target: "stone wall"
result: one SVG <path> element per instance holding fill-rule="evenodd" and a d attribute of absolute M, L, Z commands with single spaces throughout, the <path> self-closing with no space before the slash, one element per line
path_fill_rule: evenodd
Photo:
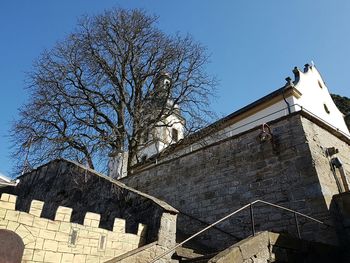
<path fill-rule="evenodd" d="M 18 196 L 16 204 L 16 209 L 24 212 L 28 212 L 32 200 L 42 200 L 45 204 L 43 208 L 42 217 L 53 220 L 55 216 L 58 206 L 62 206 L 71 207 L 73 210 L 71 218 L 71 222 L 82 224 L 86 212 L 93 212 L 101 215 L 100 226 L 108 230 L 112 230 L 114 221 L 114 218 L 122 218 L 126 220 L 126 232 L 136 234 L 138 223 L 144 224 L 148 226 L 148 230 L 145 243 L 149 243 L 158 240 L 158 232 L 162 216 L 165 211 L 176 215 L 176 210 L 164 202 L 158 199 L 131 188 L 121 183 L 87 168 L 76 163 L 65 160 L 55 160 L 31 172 L 19 177 L 20 183 L 15 187 L 0 188 L 0 193 L 9 193 Z"/>
<path fill-rule="evenodd" d="M 1 196 L 0 207 L 0 228 L 13 231 L 22 238 L 25 248 L 22 260 L 25 262 L 51 262 L 55 263 L 66 262 L 103 262 L 117 256 L 144 245 L 146 229 L 145 225 L 139 223 L 137 234 L 125 233 L 125 220 L 116 218 L 114 221 L 113 231 L 109 231 L 105 229 L 99 228 L 100 218 L 100 214 L 90 213 L 86 214 L 82 225 L 70 222 L 72 209 L 65 207 L 58 207 L 54 220 L 45 219 L 40 217 L 44 203 L 33 199 L 28 213 L 15 210 L 16 196 L 3 193 Z"/>
<path fill-rule="evenodd" d="M 174 247 L 176 243 L 174 238 L 176 234 L 176 216 L 168 213 L 162 216 L 161 222 L 161 226 L 159 230 L 159 237 L 158 241 L 154 242 L 142 247 L 129 252 L 125 254 L 112 259 L 105 263 L 148 263 L 165 252 Z M 155 262 L 159 263 L 178 262 L 171 259 L 173 252 L 170 252 L 162 257 Z"/>
<path fill-rule="evenodd" d="M 42 166 L 20 177 L 20 183 L 15 187 L 0 188 L 4 201 L 11 203 L 5 205 L 8 210 L 0 214 L 6 220 L 13 215 L 12 221 L 3 221 L 3 227 L 17 232 L 24 228 L 18 224 L 25 222 L 11 222 L 24 219 L 36 229 L 42 225 L 43 230 L 39 230 L 38 241 L 41 232 L 48 233 L 51 245 L 57 246 L 58 251 L 36 251 L 36 244 L 28 243 L 25 236 L 26 245 L 25 258 L 34 257 L 36 261 L 40 254 L 45 262 L 50 262 L 45 257 L 52 258 L 52 262 L 73 262 L 70 254 L 74 254 L 74 262 L 98 262 L 95 254 L 91 254 L 83 249 L 89 250 L 79 245 L 88 246 L 93 243 L 95 247 L 90 249 L 91 253 L 97 249 L 98 255 L 105 259 L 114 259 L 127 251 L 131 253 L 142 245 L 157 243 L 155 253 L 159 250 L 165 250 L 175 245 L 177 210 L 161 200 L 136 190 L 74 162 L 59 159 Z M 61 225 L 65 231 L 77 229 L 77 241 L 82 240 L 83 244 L 77 244 L 76 248 L 64 247 L 64 243 L 59 246 L 59 241 L 67 243 L 70 239 L 67 237 L 73 232 L 67 232 L 58 235 L 61 240 L 56 240 L 56 232 L 60 232 Z M 104 242 L 112 250 L 99 251 L 100 244 L 97 235 L 106 235 Z M 140 224 L 147 225 L 147 232 L 141 232 Z M 34 230 L 33 236 L 37 238 L 38 230 Z M 93 227 L 94 235 L 90 235 L 90 227 Z M 142 254 L 134 253 L 136 258 Z M 39 226 L 35 225 L 35 221 L 39 221 Z M 115 231 L 119 235 L 115 238 Z M 53 253 L 58 253 L 55 258 Z M 97 239 L 91 241 L 87 239 Z"/>
<path fill-rule="evenodd" d="M 349 140 L 343 140 L 333 135 L 330 131 L 323 128 L 308 119 L 304 118 L 303 121 L 303 126 L 310 149 L 313 162 L 315 166 L 319 180 L 320 180 L 321 189 L 327 205 L 329 207 L 331 203 L 333 195 L 338 194 L 340 190 L 335 179 L 337 178 L 340 184 L 342 184 L 340 171 L 336 168 L 332 172 L 330 162 L 332 158 L 338 157 L 342 162 L 345 174 L 347 178 L 350 178 L 350 153 Z M 334 147 L 338 152 L 331 155 L 327 154 L 327 149 Z"/>
<path fill-rule="evenodd" d="M 309 242 L 291 237 L 287 235 L 264 231 L 252 237 L 243 240 L 237 243 L 225 250 L 221 252 L 213 258 L 208 261 L 208 263 L 229 263 L 233 262 L 238 263 L 249 263 L 258 262 L 262 263 L 275 262 L 302 262 L 306 263 L 321 262 L 348 262 L 346 261 L 342 261 L 340 250 L 335 247 L 315 242 Z"/>
<path fill-rule="evenodd" d="M 256 199 L 260 199 L 290 208 L 325 221 L 330 222 L 329 205 L 324 196 L 323 180 L 324 174 L 318 172 L 322 169 L 327 175 L 330 171 L 330 166 L 319 167 L 314 158 L 314 143 L 309 139 L 313 132 L 310 128 L 310 121 L 303 115 L 296 113 L 269 123 L 273 134 L 273 140 L 262 143 L 259 139 L 260 127 L 255 128 L 192 152 L 161 163 L 140 171 L 122 180 L 126 184 L 162 199 L 169 203 L 180 211 L 178 219 L 178 229 L 188 234 L 193 233 L 201 228 L 192 225 L 187 217 L 181 216 L 181 210 L 185 213 L 208 223 L 212 223 L 229 213 Z M 296 228 L 293 214 L 282 212 L 274 208 L 263 206 L 256 206 L 254 210 L 256 226 L 257 230 L 284 231 L 296 235 Z M 239 238 L 244 238 L 251 234 L 249 211 L 244 211 L 217 226 Z M 317 224 L 303 219 L 299 219 L 302 238 L 332 243 L 337 242 L 333 231 L 321 227 Z M 202 241 L 209 245 L 221 247 L 230 243 L 223 233 L 218 233 L 203 236 Z M 336 138 L 335 143 L 342 144 L 346 151 L 350 154 L 349 146 L 340 140 Z M 333 184 L 330 195 L 338 193 Z M 334 137 L 330 132 L 327 136 Z"/>
<path fill-rule="evenodd" d="M 336 220 L 335 219 L 335 224 L 341 243 L 342 247 L 346 252 L 347 258 L 350 258 L 350 192 L 346 192 L 334 196 L 331 205 L 331 209 L 333 213 L 333 215 Z"/>

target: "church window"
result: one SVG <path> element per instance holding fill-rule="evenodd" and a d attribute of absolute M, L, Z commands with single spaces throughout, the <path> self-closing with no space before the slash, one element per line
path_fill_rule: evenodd
<path fill-rule="evenodd" d="M 145 154 L 141 156 L 141 162 L 145 162 L 147 158 L 147 155 Z"/>
<path fill-rule="evenodd" d="M 142 142 L 145 143 L 147 143 L 149 139 L 149 132 L 147 131 L 146 130 L 143 134 L 142 138 Z"/>
<path fill-rule="evenodd" d="M 320 80 L 319 82 L 318 80 L 318 84 L 321 89 L 323 89 L 323 86 Z"/>
<path fill-rule="evenodd" d="M 324 109 L 327 114 L 330 114 L 330 112 L 326 104 L 322 104 L 324 105 Z"/>
<path fill-rule="evenodd" d="M 178 130 L 174 128 L 172 130 L 172 140 L 176 142 L 178 141 Z"/>

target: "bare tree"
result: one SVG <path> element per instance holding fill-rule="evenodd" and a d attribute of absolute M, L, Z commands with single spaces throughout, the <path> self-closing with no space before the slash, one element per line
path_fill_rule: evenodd
<path fill-rule="evenodd" d="M 34 69 L 29 74 L 29 89 L 31 93 L 30 101 L 20 109 L 20 117 L 15 123 L 12 130 L 12 137 L 16 146 L 15 157 L 24 156 L 29 141 L 31 146 L 28 158 L 31 165 L 38 165 L 51 159 L 60 157 L 72 159 L 85 164 L 92 168 L 98 168 L 100 163 L 121 152 L 129 151 L 129 166 L 135 158 L 137 150 L 142 144 L 142 135 L 160 125 L 167 125 L 161 121 L 181 108 L 181 114 L 187 118 L 187 128 L 189 132 L 199 128 L 207 121 L 211 113 L 208 109 L 208 99 L 213 93 L 216 82 L 214 78 L 206 73 L 206 66 L 208 59 L 205 48 L 188 36 L 183 37 L 179 35 L 171 36 L 165 34 L 156 27 L 157 17 L 149 15 L 140 10 L 131 10 L 115 9 L 93 17 L 83 17 L 79 23 L 76 31 L 50 50 L 44 52 L 34 65 Z M 165 72 L 171 78 L 171 85 L 158 85 L 158 80 Z"/>

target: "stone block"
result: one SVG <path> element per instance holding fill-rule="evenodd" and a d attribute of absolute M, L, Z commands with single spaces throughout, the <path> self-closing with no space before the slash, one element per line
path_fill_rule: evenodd
<path fill-rule="evenodd" d="M 125 233 L 125 221 L 124 219 L 116 218 L 115 217 L 113 228 L 113 232 L 124 233 Z"/>
<path fill-rule="evenodd" d="M 71 231 L 71 224 L 70 224 L 66 222 L 61 222 L 59 227 L 59 231 L 65 233 L 70 233 Z"/>
<path fill-rule="evenodd" d="M 91 255 L 87 255 L 86 258 L 86 263 L 96 263 L 100 262 L 99 259 L 99 257 L 97 256 Z"/>
<path fill-rule="evenodd" d="M 9 197 L 8 201 L 11 203 L 16 203 L 17 197 L 18 196 L 13 195 L 9 195 Z"/>
<path fill-rule="evenodd" d="M 1 195 L 1 199 L 0 200 L 5 202 L 9 202 L 10 195 L 6 193 L 2 193 Z"/>
<path fill-rule="evenodd" d="M 32 239 L 31 242 L 25 243 L 24 241 L 25 247 L 25 248 L 30 249 L 35 249 L 35 239 Z"/>
<path fill-rule="evenodd" d="M 75 255 L 73 261 L 71 262 L 76 263 L 85 263 L 86 261 L 86 255 Z"/>
<path fill-rule="evenodd" d="M 34 250 L 32 249 L 25 249 L 23 253 L 22 261 L 31 261 L 33 258 Z"/>
<path fill-rule="evenodd" d="M 34 221 L 34 216 L 24 212 L 20 212 L 19 215 L 18 222 L 20 223 L 28 226 L 32 226 Z"/>
<path fill-rule="evenodd" d="M 43 250 L 47 251 L 51 251 L 56 252 L 58 248 L 58 242 L 53 240 L 46 240 L 44 241 Z"/>
<path fill-rule="evenodd" d="M 85 216 L 85 219 L 99 220 L 98 221 L 100 220 L 100 214 L 89 212 L 87 212 Z"/>
<path fill-rule="evenodd" d="M 100 221 L 98 220 L 91 220 L 91 227 L 93 227 L 98 228 L 100 223 Z"/>
<path fill-rule="evenodd" d="M 60 242 L 58 243 L 58 247 L 57 251 L 59 252 L 66 253 L 72 253 L 72 248 L 68 246 L 68 242 L 66 241 L 62 242 Z"/>
<path fill-rule="evenodd" d="M 9 210 L 15 210 L 15 203 L 13 203 L 5 201 L 0 201 L 0 208 L 6 209 Z"/>
<path fill-rule="evenodd" d="M 84 250 L 84 246 L 82 245 L 77 245 L 74 247 L 72 247 L 72 253 L 77 254 L 83 254 Z"/>
<path fill-rule="evenodd" d="M 37 239 L 36 237 L 35 248 L 37 250 L 42 250 L 44 242 L 44 239 L 39 237 Z"/>
<path fill-rule="evenodd" d="M 146 235 L 147 226 L 143 224 L 139 223 L 138 226 L 138 228 L 137 235 L 143 237 Z"/>
<path fill-rule="evenodd" d="M 16 232 L 17 228 L 19 227 L 19 223 L 11 221 L 9 221 L 7 225 L 7 229 L 12 231 Z"/>
<path fill-rule="evenodd" d="M 46 229 L 48 224 L 48 222 L 49 220 L 44 218 L 34 217 L 33 227 L 41 229 Z"/>
<path fill-rule="evenodd" d="M 59 206 L 56 212 L 55 219 L 55 221 L 59 221 L 70 222 L 71 215 L 72 211 L 72 208 L 65 207 L 61 206 Z"/>
<path fill-rule="evenodd" d="M 60 226 L 60 223 L 62 222 L 58 221 L 49 221 L 47 226 L 47 230 L 58 231 Z"/>
<path fill-rule="evenodd" d="M 85 245 L 83 246 L 88 245 L 89 245 L 89 243 L 90 239 L 86 238 L 82 238 L 80 235 L 79 240 L 79 244 L 81 245 Z"/>
<path fill-rule="evenodd" d="M 5 193 L 4 192 L 1 196 L 1 199 L 0 200 L 4 202 L 15 203 L 16 203 L 17 197 L 17 196 Z"/>
<path fill-rule="evenodd" d="M 3 219 L 5 217 L 6 213 L 7 210 L 4 208 L 0 208 L 0 219 Z"/>
<path fill-rule="evenodd" d="M 62 258 L 60 263 L 72 263 L 74 258 L 74 254 L 70 254 L 64 253 L 63 255 L 62 253 Z"/>
<path fill-rule="evenodd" d="M 2 229 L 6 229 L 9 221 L 7 220 L 1 219 L 0 222 L 0 228 Z"/>
<path fill-rule="evenodd" d="M 45 203 L 37 200 L 32 200 L 29 212 L 29 214 L 31 214 L 35 216 L 40 217 L 41 215 L 44 204 Z"/>
<path fill-rule="evenodd" d="M 231 262 L 238 263 L 243 263 L 243 258 L 240 250 L 239 247 L 235 246 L 233 246 L 223 251 L 218 254 L 213 258 L 208 261 L 208 263 L 227 263 Z"/>
<path fill-rule="evenodd" d="M 56 232 L 54 231 L 44 229 L 40 229 L 39 236 L 40 237 L 44 239 L 49 239 L 54 240 L 55 238 L 55 236 Z"/>
<path fill-rule="evenodd" d="M 83 254 L 89 255 L 90 253 L 91 255 L 91 247 L 87 246 L 84 246 L 83 250 Z"/>
<path fill-rule="evenodd" d="M 68 242 L 69 238 L 69 234 L 67 233 L 60 232 L 56 232 L 55 236 L 55 240 L 57 241 L 64 242 Z"/>
<path fill-rule="evenodd" d="M 18 221 L 19 213 L 21 212 L 17 211 L 7 210 L 5 217 L 5 219 L 13 222 L 17 222 Z"/>
<path fill-rule="evenodd" d="M 252 237 L 250 237 L 236 244 L 237 247 L 238 245 L 240 249 L 244 260 L 252 257 L 261 251 L 267 248 L 269 244 L 269 239 L 268 232 L 261 232 Z"/>
<path fill-rule="evenodd" d="M 93 231 L 89 231 L 87 235 L 88 238 L 93 239 L 99 239 L 100 235 L 99 233 Z"/>
<path fill-rule="evenodd" d="M 99 243 L 99 239 L 89 239 L 89 246 L 93 247 L 97 247 Z"/>
<path fill-rule="evenodd" d="M 44 262 L 47 263 L 56 263 L 61 262 L 62 257 L 62 253 L 47 251 L 46 252 L 44 258 Z"/>
<path fill-rule="evenodd" d="M 33 261 L 38 262 L 42 262 L 44 261 L 45 251 L 41 250 L 36 250 L 35 248 L 33 256 Z"/>
<path fill-rule="evenodd" d="M 32 236 L 31 234 L 26 227 L 20 224 L 17 228 L 15 232 L 20 236 L 22 237 L 22 239 L 28 236 Z"/>

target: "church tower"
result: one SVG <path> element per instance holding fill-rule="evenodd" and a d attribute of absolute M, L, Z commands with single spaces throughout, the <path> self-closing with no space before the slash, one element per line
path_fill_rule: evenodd
<path fill-rule="evenodd" d="M 171 77 L 166 73 L 162 73 L 157 77 L 155 78 L 154 85 L 154 89 L 149 97 L 150 103 L 146 108 L 144 114 L 144 118 L 147 119 L 147 114 L 157 114 L 157 109 L 162 110 L 163 108 L 164 117 L 157 123 L 153 129 L 144 131 L 141 136 L 140 145 L 136 154 L 136 158 L 132 160 L 133 164 L 144 161 L 153 156 L 157 155 L 170 145 L 176 143 L 184 138 L 185 119 L 181 115 L 179 105 L 175 104 L 173 100 L 169 99 L 168 93 L 172 82 Z M 110 157 L 108 165 L 108 173 L 110 177 L 117 179 L 127 176 L 128 153 L 124 152 Z"/>
<path fill-rule="evenodd" d="M 142 161 L 147 159 L 153 156 L 158 154 L 170 145 L 176 143 L 184 137 L 185 119 L 181 115 L 179 105 L 174 104 L 174 100 L 168 99 L 167 93 L 169 92 L 169 88 L 172 84 L 172 81 L 168 73 L 162 73 L 155 79 L 154 83 L 155 87 L 154 91 L 154 95 L 157 99 L 155 104 L 156 104 L 158 100 L 162 108 L 164 104 L 164 99 L 166 99 L 166 107 L 164 117 L 151 131 L 146 131 L 142 136 L 141 142 L 142 146 L 140 146 L 138 151 L 137 158 Z M 168 110 L 172 112 L 169 114 L 165 113 Z M 153 107 L 157 107 L 157 105 L 151 105 Z"/>

